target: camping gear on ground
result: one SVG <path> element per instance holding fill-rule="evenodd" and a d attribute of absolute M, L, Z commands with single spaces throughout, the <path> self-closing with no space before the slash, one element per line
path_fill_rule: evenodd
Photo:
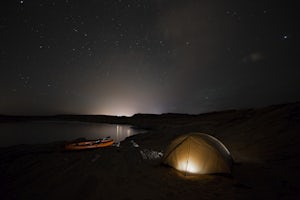
<path fill-rule="evenodd" d="M 153 160 L 160 159 L 163 155 L 163 153 L 159 151 L 157 151 L 146 149 L 142 149 L 144 150 L 140 150 L 140 153 L 144 161 L 145 160 Z"/>
<path fill-rule="evenodd" d="M 165 164 L 185 173 L 186 174 L 202 174 L 225 173 L 231 173 L 232 159 L 230 153 L 227 149 L 219 140 L 214 137 L 207 134 L 201 133 L 191 133 L 186 135 L 181 136 L 172 141 L 168 147 L 162 159 L 163 164 Z"/>
<path fill-rule="evenodd" d="M 81 142 L 77 142 L 66 144 L 65 147 L 66 150 L 78 150 L 93 149 L 98 148 L 105 147 L 113 145 L 114 141 L 113 139 L 109 139 L 109 137 L 106 137 L 106 138 L 95 140 L 85 141 Z"/>
<path fill-rule="evenodd" d="M 133 146 L 134 147 L 138 148 L 140 146 L 133 140 L 131 140 L 131 142 Z"/>

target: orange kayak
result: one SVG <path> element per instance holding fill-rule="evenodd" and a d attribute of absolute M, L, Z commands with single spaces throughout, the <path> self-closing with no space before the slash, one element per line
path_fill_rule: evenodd
<path fill-rule="evenodd" d="M 105 139 L 103 140 L 96 140 L 80 142 L 73 143 L 67 144 L 65 145 L 65 149 L 70 150 L 77 150 L 92 149 L 104 147 L 111 146 L 114 142 L 114 140 L 110 139 Z"/>

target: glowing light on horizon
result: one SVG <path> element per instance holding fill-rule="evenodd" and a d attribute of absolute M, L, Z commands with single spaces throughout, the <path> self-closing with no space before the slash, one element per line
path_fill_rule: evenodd
<path fill-rule="evenodd" d="M 91 113 L 97 115 L 106 115 L 122 117 L 123 116 L 130 117 L 134 115 L 135 114 L 141 113 L 156 114 L 161 114 L 162 112 L 156 107 L 152 107 L 142 108 L 140 107 L 138 108 L 134 106 L 127 105 L 123 105 L 117 104 L 119 105 L 105 106 L 101 106 L 101 108 L 100 109 L 96 109 L 90 112 Z"/>
<path fill-rule="evenodd" d="M 136 112 L 128 107 L 124 106 L 124 108 L 121 108 L 121 106 L 116 106 L 114 107 L 107 107 L 99 109 L 94 109 L 96 110 L 91 113 L 98 115 L 107 115 L 116 116 L 120 117 L 125 116 L 129 117 L 135 114 L 136 114 Z"/>

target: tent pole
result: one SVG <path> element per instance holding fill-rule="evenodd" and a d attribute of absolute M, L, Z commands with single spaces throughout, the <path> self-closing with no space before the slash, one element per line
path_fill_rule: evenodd
<path fill-rule="evenodd" d="M 187 172 L 189 159 L 190 147 L 190 142 L 188 148 L 187 160 L 186 165 L 185 176 L 187 176 Z"/>

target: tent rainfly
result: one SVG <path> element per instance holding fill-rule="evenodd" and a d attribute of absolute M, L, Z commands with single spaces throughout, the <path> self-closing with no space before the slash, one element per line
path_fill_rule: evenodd
<path fill-rule="evenodd" d="M 191 134 L 184 135 L 177 138 L 171 142 L 166 151 L 162 160 L 163 164 L 165 164 L 185 173 L 194 174 L 203 174 L 226 173 L 231 173 L 232 158 L 229 151 L 227 149 L 219 140 L 214 137 L 207 134 L 201 133 L 189 133 Z"/>

